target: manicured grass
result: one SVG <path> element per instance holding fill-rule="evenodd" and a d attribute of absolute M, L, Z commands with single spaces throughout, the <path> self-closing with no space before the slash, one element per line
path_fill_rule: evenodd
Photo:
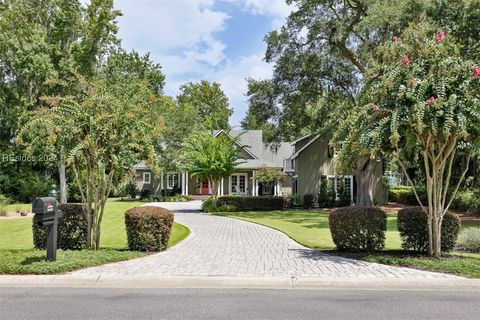
<path fill-rule="evenodd" d="M 177 244 L 183 240 L 190 234 L 190 230 L 185 226 L 181 224 L 175 223 L 174 223 L 169 241 L 169 247 L 172 247 Z"/>
<path fill-rule="evenodd" d="M 403 255 L 391 254 L 387 251 L 384 255 L 371 255 L 363 257 L 362 260 L 384 264 L 398 266 L 409 267 L 433 271 L 449 273 L 471 278 L 480 278 L 480 254 L 461 254 L 457 253 L 446 255 L 438 259 L 421 256 Z"/>
<path fill-rule="evenodd" d="M 6 211 L 9 212 L 23 211 L 27 211 L 30 212 L 32 208 L 32 204 L 11 204 L 6 206 Z"/>
<path fill-rule="evenodd" d="M 289 210 L 285 211 L 247 212 L 239 212 L 220 214 L 222 215 L 252 222 L 267 226 L 283 232 L 297 242 L 307 247 L 314 249 L 332 249 L 335 247 L 332 240 L 328 223 L 328 213 L 324 211 L 302 210 Z M 400 248 L 400 237 L 396 225 L 397 217 L 389 214 L 388 220 L 386 239 L 386 249 L 396 249 Z"/>
<path fill-rule="evenodd" d="M 0 274 L 52 274 L 63 273 L 79 269 L 96 266 L 108 263 L 116 262 L 144 256 L 147 253 L 110 249 L 102 249 L 98 251 L 89 250 L 73 251 L 67 251 L 57 250 L 57 262 L 49 262 L 45 260 L 45 251 L 35 250 L 31 249 L 29 250 L 0 250 Z"/>
<path fill-rule="evenodd" d="M 112 198 L 107 204 L 102 224 L 101 243 L 101 248 L 116 249 L 125 249 L 127 244 L 124 220 L 124 213 L 129 209 L 145 203 L 137 201 L 123 201 Z M 4 219 L 0 220 L 0 250 L 7 249 L 33 249 L 32 230 L 32 222 L 31 218 L 19 218 L 17 219 Z M 169 246 L 172 246 L 185 238 L 188 234 L 184 229 L 188 228 L 174 224 L 169 244 Z"/>
<path fill-rule="evenodd" d="M 45 250 L 33 250 L 32 231 L 32 218 L 7 219 L 0 220 L 0 274 L 49 274 L 62 273 L 80 269 L 144 256 L 147 253 L 128 251 L 124 221 L 124 211 L 144 203 L 136 201 L 128 202 L 115 199 L 108 201 L 102 225 L 101 250 L 97 251 L 88 250 L 74 251 L 57 250 L 57 261 L 53 263 L 45 261 Z M 187 238 L 190 232 L 188 228 L 180 224 L 174 223 L 169 241 L 169 248 Z"/>

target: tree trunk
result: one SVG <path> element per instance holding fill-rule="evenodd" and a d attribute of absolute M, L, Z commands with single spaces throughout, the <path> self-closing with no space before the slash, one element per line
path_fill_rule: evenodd
<path fill-rule="evenodd" d="M 168 194 L 167 195 L 168 190 L 167 188 L 168 178 L 167 174 L 163 174 L 163 186 L 164 196 L 165 198 Z"/>
<path fill-rule="evenodd" d="M 214 179 L 209 179 L 210 183 L 212 187 L 212 196 L 215 201 L 218 199 L 218 181 Z"/>
<path fill-rule="evenodd" d="M 356 206 L 374 206 L 374 189 L 379 181 L 380 177 L 376 177 L 375 173 L 379 165 L 381 165 L 381 162 L 377 160 L 377 156 L 373 159 L 365 157 L 357 161 L 355 171 L 355 175 L 357 188 Z"/>
<path fill-rule="evenodd" d="M 63 204 L 67 203 L 67 191 L 66 172 L 66 168 L 64 150 L 63 146 L 61 146 L 59 164 L 58 170 L 59 172 L 60 192 L 60 203 Z"/>

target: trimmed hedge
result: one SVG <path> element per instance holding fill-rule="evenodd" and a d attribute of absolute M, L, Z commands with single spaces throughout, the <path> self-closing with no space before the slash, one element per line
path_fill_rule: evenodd
<path fill-rule="evenodd" d="M 402 204 L 411 205 L 415 206 L 419 205 L 412 188 L 410 187 L 398 187 L 394 188 L 390 188 L 388 194 L 389 198 L 389 202 L 394 202 Z M 418 191 L 421 201 L 425 203 L 427 198 L 425 190 L 419 189 Z"/>
<path fill-rule="evenodd" d="M 428 251 L 428 221 L 427 216 L 420 207 L 402 208 L 397 215 L 397 224 L 402 240 L 402 248 L 406 250 L 412 250 L 424 253 Z M 441 248 L 443 252 L 451 251 L 454 249 L 460 228 L 460 219 L 454 214 L 448 212 L 443 218 L 441 234 Z"/>
<path fill-rule="evenodd" d="M 129 209 L 125 214 L 125 220 L 127 239 L 129 250 L 136 251 L 162 251 L 167 249 L 170 235 L 174 219 L 173 213 L 169 210 L 160 207 L 152 206 L 142 206 Z"/>
<path fill-rule="evenodd" d="M 363 251 L 374 251 L 383 249 L 385 244 L 385 233 L 387 229 L 387 216 L 385 212 L 378 208 L 372 207 L 344 207 L 332 211 L 329 215 L 329 225 L 332 238 L 338 250 Z"/>
<path fill-rule="evenodd" d="M 220 205 L 225 206 L 231 206 L 235 207 L 237 211 L 261 211 L 280 210 L 284 210 L 284 198 L 279 196 L 222 196 L 218 198 L 218 200 Z"/>
<path fill-rule="evenodd" d="M 451 205 L 450 209 L 455 210 L 466 211 L 471 212 L 476 214 L 480 214 L 480 192 L 479 188 L 474 190 L 462 190 L 458 191 Z M 411 187 L 398 187 L 394 188 L 389 188 L 389 201 L 408 205 L 417 206 L 419 205 L 417 200 Z M 427 197 L 426 192 L 423 188 L 419 188 L 419 196 L 423 204 L 427 204 Z"/>
<path fill-rule="evenodd" d="M 79 250 L 85 248 L 87 244 L 87 237 L 88 225 L 81 204 L 64 204 L 59 205 L 59 209 L 63 211 L 63 217 L 58 220 L 58 229 L 57 248 L 64 250 Z M 40 227 L 35 223 L 35 219 L 32 219 L 33 242 L 34 248 L 43 250 L 46 249 L 47 243 L 47 226 Z"/>

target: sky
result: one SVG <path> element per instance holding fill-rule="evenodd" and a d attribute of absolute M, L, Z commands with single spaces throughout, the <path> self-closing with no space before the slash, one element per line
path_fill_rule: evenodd
<path fill-rule="evenodd" d="M 280 28 L 291 10 L 285 3 L 285 0 L 115 0 L 115 8 L 122 10 L 123 16 L 118 18 L 119 36 L 122 40 L 122 46 L 128 50 L 133 49 L 141 53 L 150 53 L 153 60 L 161 65 L 166 76 L 165 94 L 175 96 L 179 93 L 180 85 L 190 81 L 196 82 L 202 79 L 218 82 L 229 99 L 234 112 L 230 120 L 231 126 L 238 126 L 248 110 L 246 91 L 246 78 L 265 79 L 271 76 L 272 66 L 263 61 L 266 45 L 263 39 L 269 31 Z"/>

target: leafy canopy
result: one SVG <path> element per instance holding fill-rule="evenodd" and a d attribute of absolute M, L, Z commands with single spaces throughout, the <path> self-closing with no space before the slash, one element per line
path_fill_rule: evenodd
<path fill-rule="evenodd" d="M 182 85 L 180 88 L 181 93 L 177 98 L 180 109 L 185 110 L 193 116 L 190 120 L 191 125 L 194 127 L 200 127 L 209 130 L 217 130 L 221 129 L 229 131 L 229 119 L 233 112 L 233 111 L 229 106 L 229 101 L 219 84 L 215 82 L 211 83 L 207 81 L 203 80 L 198 83 L 192 83 L 192 82 Z"/>
<path fill-rule="evenodd" d="M 273 185 L 286 179 L 286 176 L 281 171 L 276 168 L 268 167 L 263 167 L 256 171 L 255 175 L 255 179 L 259 182 L 263 184 L 269 185 Z"/>
<path fill-rule="evenodd" d="M 201 132 L 194 135 L 187 140 L 183 149 L 184 155 L 184 163 L 185 169 L 193 175 L 198 177 L 216 181 L 230 176 L 236 169 L 239 164 L 239 148 L 237 142 L 239 137 L 233 138 L 222 133 L 216 136 L 209 132 Z"/>
<path fill-rule="evenodd" d="M 349 142 L 359 141 L 361 147 L 374 153 L 381 151 L 392 153 L 395 159 L 401 166 L 413 188 L 418 201 L 428 216 L 429 254 L 438 258 L 441 253 L 441 239 L 442 221 L 450 206 L 465 176 L 472 155 L 478 152 L 480 140 L 480 70 L 475 62 L 462 55 L 461 48 L 447 32 L 439 31 L 434 34 L 427 24 L 410 26 L 400 37 L 395 36 L 391 41 L 378 50 L 382 63 L 377 67 L 372 69 L 365 91 L 365 99 L 370 102 L 359 110 L 357 126 L 361 133 L 350 133 Z M 417 145 L 426 177 L 427 203 L 422 203 L 417 191 L 417 186 L 408 175 L 405 164 L 406 155 L 404 151 L 410 145 Z M 462 152 L 466 153 L 466 169 L 461 173 L 456 186 L 451 187 L 452 171 L 455 158 Z"/>

